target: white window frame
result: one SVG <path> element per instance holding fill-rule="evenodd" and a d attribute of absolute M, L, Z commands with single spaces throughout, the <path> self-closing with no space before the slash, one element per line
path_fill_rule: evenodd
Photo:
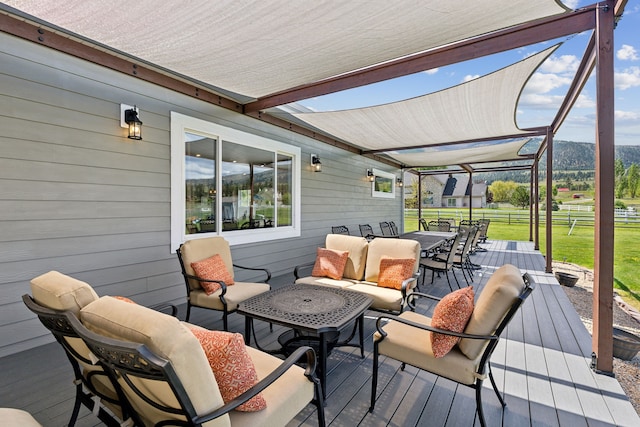
<path fill-rule="evenodd" d="M 235 245 L 295 237 L 299 237 L 301 233 L 301 148 L 267 138 L 171 111 L 171 251 L 175 252 L 178 247 L 187 240 L 203 238 L 214 236 L 223 236 L 231 245 Z M 227 140 L 239 144 L 292 156 L 292 225 L 242 230 L 224 231 L 217 227 L 217 231 L 208 233 L 186 234 L 185 229 L 185 132 L 203 135 L 219 141 Z M 217 144 L 216 170 L 221 171 L 221 143 Z M 216 177 L 216 188 L 222 188 L 222 174 L 218 173 Z M 221 204 L 216 205 L 216 218 L 221 218 Z"/>
<path fill-rule="evenodd" d="M 395 198 L 396 176 L 394 174 L 374 168 L 372 170 L 374 177 L 380 177 L 391 180 L 391 192 L 388 193 L 380 191 L 376 191 L 375 186 L 375 180 L 371 183 L 372 193 L 372 197 L 381 198 Z"/>

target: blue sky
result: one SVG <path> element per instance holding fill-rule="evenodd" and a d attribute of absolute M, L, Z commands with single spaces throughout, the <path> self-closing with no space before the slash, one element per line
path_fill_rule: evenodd
<path fill-rule="evenodd" d="M 518 126 L 522 128 L 549 125 L 568 89 L 588 40 L 590 32 L 570 37 L 530 46 L 475 60 L 460 63 L 338 93 L 301 101 L 300 104 L 318 111 L 342 110 L 389 103 L 434 92 L 492 72 L 526 57 L 559 42 L 565 42 L 537 71 L 528 83 L 518 105 L 516 116 Z M 616 145 L 640 145 L 640 3 L 636 0 L 630 0 L 614 33 L 615 63 L 615 93 Z M 583 142 L 595 142 L 595 90 L 593 74 L 575 106 L 556 135 L 556 140 L 569 140 Z M 570 0 L 563 2 L 571 9 L 595 3 L 589 0 Z"/>

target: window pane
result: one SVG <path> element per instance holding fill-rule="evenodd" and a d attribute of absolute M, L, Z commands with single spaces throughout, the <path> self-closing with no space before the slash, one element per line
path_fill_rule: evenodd
<path fill-rule="evenodd" d="M 293 174 L 292 172 L 293 160 L 292 156 L 282 154 L 278 154 L 277 168 L 278 172 L 277 178 L 278 182 L 277 197 L 277 226 L 290 226 L 293 224 L 292 203 Z"/>
<path fill-rule="evenodd" d="M 273 152 L 247 146 L 228 141 L 222 141 L 222 207 L 223 231 L 270 227 L 274 225 L 275 188 L 274 156 Z"/>
<path fill-rule="evenodd" d="M 216 210 L 215 164 L 216 140 L 196 134 L 185 132 L 185 206 L 186 234 L 192 234 L 200 232 L 216 232 L 215 216 Z"/>

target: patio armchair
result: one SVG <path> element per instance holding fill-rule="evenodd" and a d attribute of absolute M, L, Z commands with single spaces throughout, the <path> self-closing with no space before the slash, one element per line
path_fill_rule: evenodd
<path fill-rule="evenodd" d="M 426 220 L 427 219 L 422 218 L 418 218 L 419 222 L 418 231 L 420 231 L 420 228 L 421 226 L 424 231 L 428 231 L 428 224 Z"/>
<path fill-rule="evenodd" d="M 458 233 L 460 236 L 464 236 L 464 241 L 457 245 L 454 243 L 451 248 L 451 251 L 447 253 L 436 254 L 434 258 L 437 260 L 442 261 L 449 258 L 450 253 L 455 252 L 452 260 L 454 268 L 460 269 L 467 284 L 470 285 L 473 280 L 473 270 L 477 268 L 471 262 L 469 257 L 471 253 L 471 249 L 479 230 L 473 226 L 467 229 L 463 229 Z M 469 278 L 466 277 L 468 273 Z"/>
<path fill-rule="evenodd" d="M 108 426 L 119 427 L 124 420 L 123 410 L 115 389 L 101 366 L 92 364 L 90 351 L 75 332 L 69 326 L 64 313 L 69 313 L 77 317 L 81 308 L 99 298 L 90 285 L 86 283 L 55 271 L 51 271 L 32 279 L 31 284 L 32 297 L 26 294 L 22 297 L 24 303 L 30 311 L 37 315 L 42 324 L 50 331 L 64 350 L 74 372 L 75 400 L 68 426 L 74 427 L 82 404 L 86 407 Z"/>
<path fill-rule="evenodd" d="M 271 290 L 268 282 L 271 277 L 270 271 L 265 268 L 256 268 L 241 266 L 233 263 L 229 244 L 223 237 L 212 237 L 201 239 L 194 239 L 183 243 L 177 251 L 183 277 L 185 281 L 187 297 L 187 311 L 185 320 L 189 321 L 192 306 L 219 311 L 223 312 L 223 330 L 228 331 L 228 315 L 236 311 L 239 304 L 247 299 Z M 258 272 L 265 277 L 263 283 L 234 281 L 234 268 Z M 194 269 L 194 265 L 207 273 L 198 275 Z"/>
<path fill-rule="evenodd" d="M 206 343 L 196 337 L 196 333 L 205 334 L 215 332 L 179 321 L 175 318 L 146 308 L 110 297 L 103 297 L 82 308 L 79 320 L 71 315 L 68 319 L 72 327 L 103 365 L 130 407 L 135 425 L 229 426 L 270 426 L 285 425 L 311 402 L 315 402 L 319 426 L 325 426 L 322 392 L 315 371 L 316 363 L 314 349 L 302 346 L 284 361 L 274 356 L 245 345 L 243 339 L 232 339 L 227 347 L 222 337 L 240 335 L 217 331 Z M 222 387 L 236 387 L 243 370 L 255 369 L 256 383 L 236 390 L 235 394 L 227 395 Z M 217 378 L 210 363 L 217 362 L 222 358 L 227 360 L 219 369 L 226 374 Z M 245 408 L 248 412 L 238 407 L 260 397 L 260 407 Z M 298 366 L 296 362 L 305 362 L 306 368 Z M 210 347 L 218 347 L 218 351 L 209 352 Z"/>
<path fill-rule="evenodd" d="M 434 221 L 429 221 L 427 228 L 428 231 L 445 232 L 450 232 L 451 230 L 451 224 L 449 221 L 437 220 L 432 220 Z"/>
<path fill-rule="evenodd" d="M 460 285 L 453 269 L 454 265 L 454 260 L 456 256 L 456 248 L 459 246 L 461 238 L 461 234 L 458 233 L 448 251 L 440 253 L 428 258 L 421 258 L 420 263 L 420 268 L 424 271 L 431 270 L 432 274 L 431 283 L 433 284 L 435 273 L 443 273 L 446 275 L 447 281 L 451 291 L 454 291 L 449 278 L 449 273 L 450 271 L 453 275 L 459 289 Z M 423 285 L 426 274 L 423 273 L 421 283 Z"/>
<path fill-rule="evenodd" d="M 433 323 L 440 325 L 446 323 L 446 315 L 439 319 L 435 319 L 438 306 L 434 309 L 434 317 L 419 314 L 414 311 L 406 311 L 397 316 L 385 315 L 378 317 L 374 337 L 373 368 L 370 413 L 375 410 L 380 355 L 401 361 L 401 370 L 408 364 L 439 376 L 475 389 L 476 407 L 480 424 L 486 426 L 482 403 L 482 383 L 488 377 L 502 407 L 507 406 L 497 387 L 491 369 L 490 359 L 498 343 L 501 334 L 521 305 L 534 289 L 528 274 L 522 275 L 515 266 L 507 264 L 498 269 L 489 279 L 476 300 L 475 306 L 466 303 L 467 312 L 470 316 L 467 324 L 458 332 L 433 327 Z M 432 334 L 438 333 L 442 337 L 458 337 L 450 351 L 436 347 L 441 341 L 432 344 Z M 426 294 L 412 293 L 412 304 L 420 297 L 435 298 Z M 455 318 L 460 312 L 451 313 Z M 448 302 L 454 301 L 451 297 Z"/>
<path fill-rule="evenodd" d="M 383 222 L 379 223 L 381 229 L 382 235 L 382 237 L 399 237 L 397 230 L 397 226 L 394 232 L 394 227 L 392 227 L 391 222 L 385 222 L 387 221 Z"/>

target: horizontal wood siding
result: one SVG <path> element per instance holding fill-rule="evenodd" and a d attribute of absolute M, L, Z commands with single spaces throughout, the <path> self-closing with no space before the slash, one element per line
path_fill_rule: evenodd
<path fill-rule="evenodd" d="M 50 270 L 57 270 L 90 283 L 99 294 L 133 296 L 139 303 L 184 302 L 183 282 L 176 257 L 170 245 L 170 112 L 174 111 L 302 147 L 302 233 L 301 237 L 232 247 L 234 261 L 244 265 L 269 267 L 275 276 L 290 276 L 295 265 L 312 261 L 331 225 L 346 224 L 357 235 L 359 223 L 370 223 L 377 230 L 379 221 L 392 220 L 399 224 L 402 212 L 400 191 L 394 200 L 371 198 L 371 185 L 365 178 L 367 167 L 385 170 L 400 176 L 400 172 L 388 166 L 204 102 L 98 66 L 0 32 L 0 357 L 49 342 L 52 337 L 21 303 L 21 295 L 29 292 L 29 280 Z M 143 141 L 130 141 L 119 124 L 120 103 L 139 106 L 143 123 Z M 323 173 L 314 173 L 309 164 L 310 153 L 319 154 L 323 165 Z M 239 274 L 241 280 L 252 277 Z"/>

